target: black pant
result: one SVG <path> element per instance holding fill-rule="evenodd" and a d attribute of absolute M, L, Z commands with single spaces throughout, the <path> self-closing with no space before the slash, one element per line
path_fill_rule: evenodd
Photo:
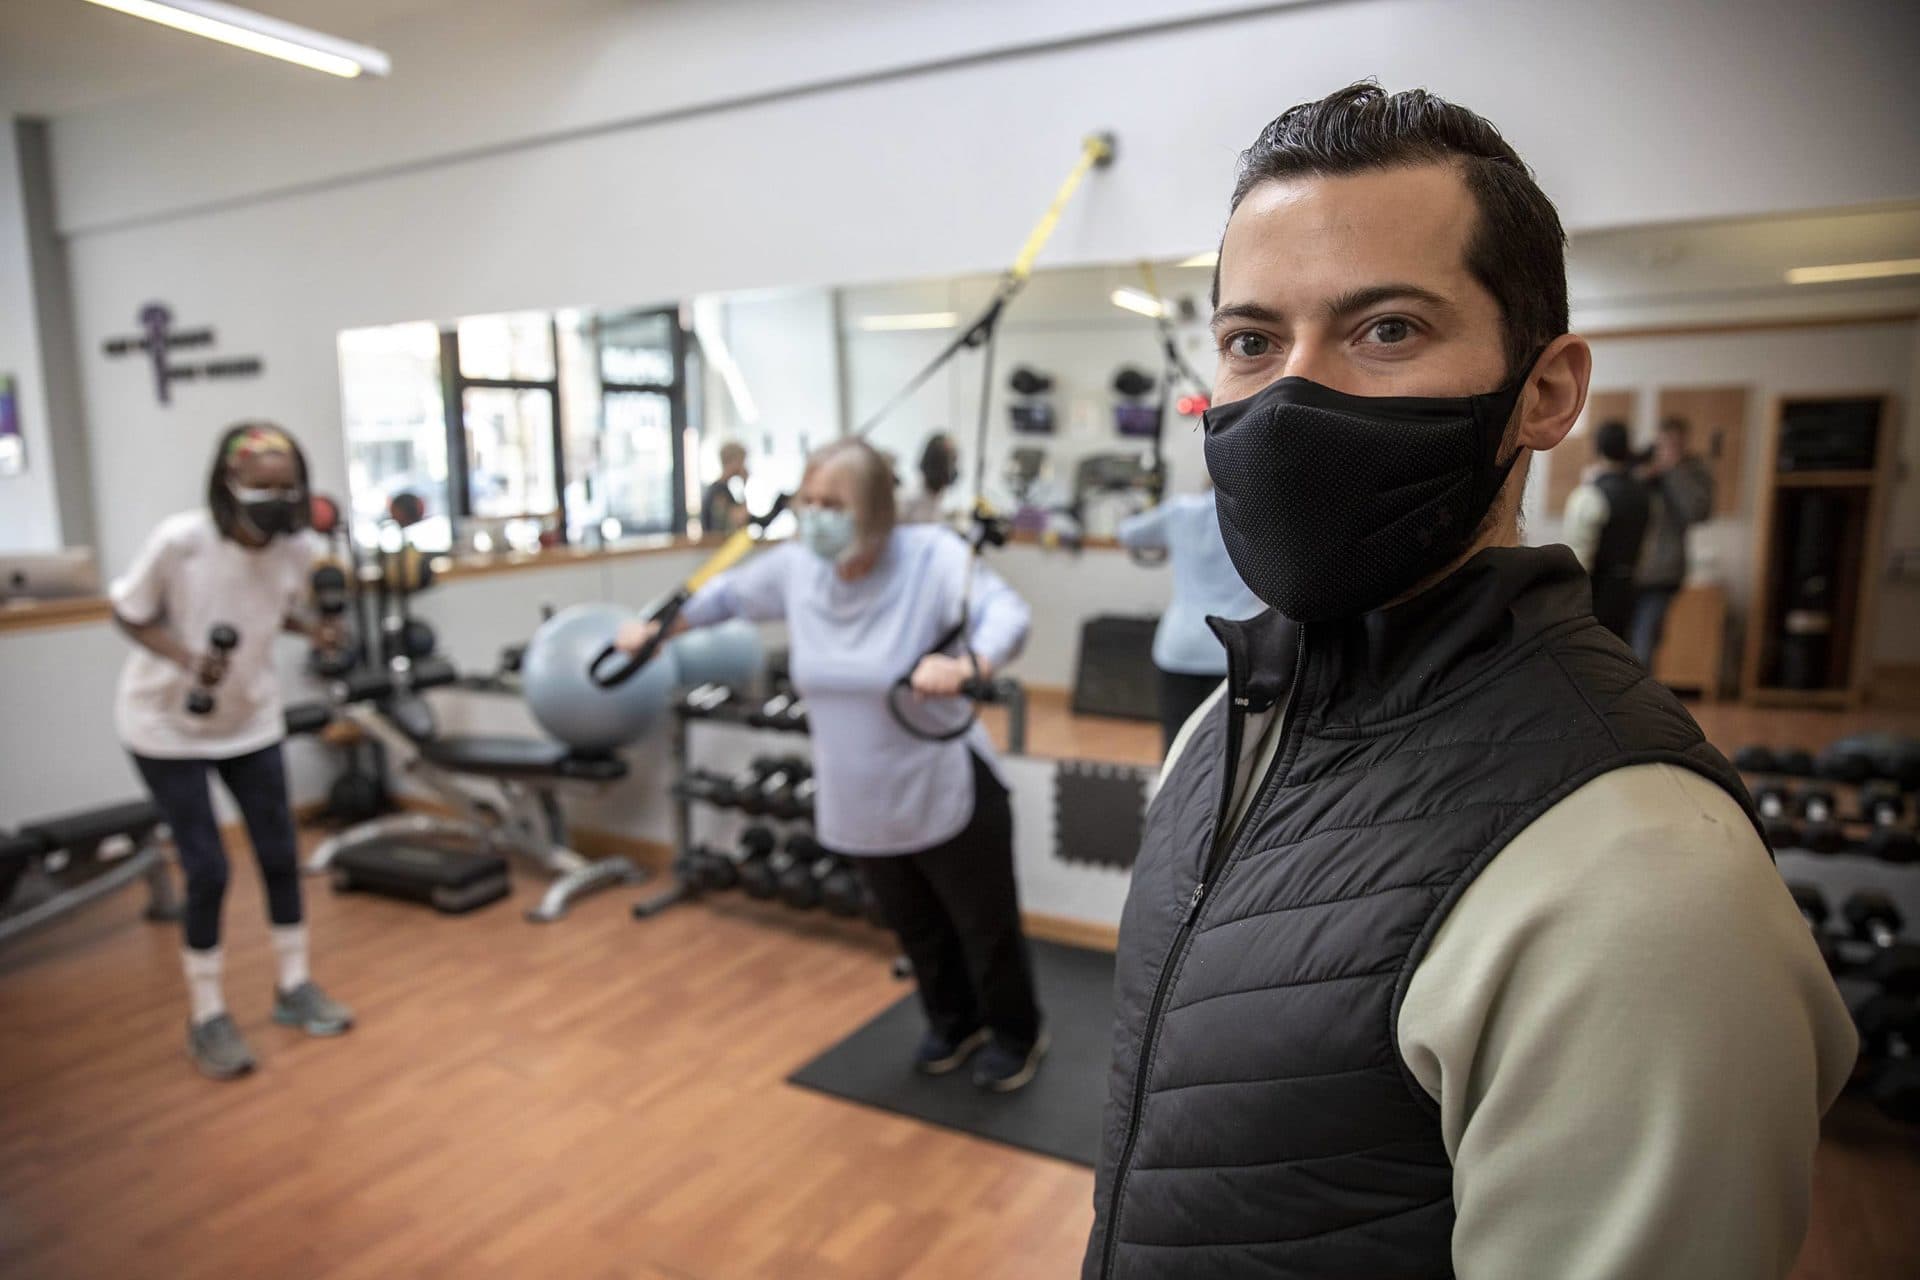
<path fill-rule="evenodd" d="M 1186 721 L 1223 681 L 1225 676 L 1211 675 L 1192 675 L 1159 670 L 1159 710 L 1163 733 L 1163 751 L 1168 750 Z"/>
<path fill-rule="evenodd" d="M 851 858 L 875 896 L 913 966 L 920 996 L 931 1028 L 954 1042 L 984 1026 L 1005 1046 L 1024 1053 L 1038 1037 L 1040 1021 L 1026 943 L 1021 928 L 1013 861 L 1012 818 L 1008 792 L 978 755 L 974 755 L 974 813 L 966 828 L 945 843 L 917 853 Z"/>
<path fill-rule="evenodd" d="M 205 951 L 219 945 L 221 908 L 228 881 L 228 864 L 213 809 L 208 775 L 216 769 L 241 810 L 264 882 L 271 923 L 297 926 L 303 918 L 296 840 L 281 747 L 277 744 L 249 754 L 227 759 L 162 759 L 132 756 L 171 831 L 186 884 L 184 926 L 187 947 Z"/>

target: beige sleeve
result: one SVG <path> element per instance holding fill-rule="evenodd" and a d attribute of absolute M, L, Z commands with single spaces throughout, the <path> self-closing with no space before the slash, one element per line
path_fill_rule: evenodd
<path fill-rule="evenodd" d="M 1461 897 L 1411 979 L 1396 1028 L 1403 1061 L 1440 1107 L 1445 1145 L 1454 1166 L 1454 1266 L 1462 1280 L 1576 1277 L 1586 1280 L 1751 1280 L 1788 1275 L 1806 1230 L 1819 1119 L 1849 1076 L 1858 1044 L 1849 1014 L 1762 843 L 1734 801 L 1706 778 L 1672 765 L 1641 765 L 1606 773 L 1557 804 L 1509 843 Z"/>

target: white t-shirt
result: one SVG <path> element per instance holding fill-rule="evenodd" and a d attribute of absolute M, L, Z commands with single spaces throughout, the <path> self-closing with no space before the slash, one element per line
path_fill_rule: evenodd
<path fill-rule="evenodd" d="M 193 653 L 205 652 L 214 625 L 230 625 L 240 636 L 210 715 L 194 716 L 185 709 L 194 682 L 190 672 L 138 645 L 123 667 L 116 697 L 116 729 L 122 743 L 135 754 L 158 758 L 232 758 L 268 747 L 284 738 L 282 699 L 273 661 L 274 642 L 286 619 L 310 591 L 309 577 L 317 549 L 310 534 L 277 538 L 262 549 L 250 549 L 220 535 L 209 511 L 201 509 L 169 516 L 156 529 L 129 570 L 111 584 L 109 594 L 116 614 L 133 625 L 161 622 Z"/>

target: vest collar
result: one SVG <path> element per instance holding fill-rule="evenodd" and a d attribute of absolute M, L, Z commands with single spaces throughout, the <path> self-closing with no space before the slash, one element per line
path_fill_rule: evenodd
<path fill-rule="evenodd" d="M 1554 626 L 1591 613 L 1590 585 L 1569 548 L 1557 546 L 1484 548 L 1448 577 L 1412 599 L 1350 619 L 1302 626 L 1271 610 L 1241 623 L 1210 617 L 1207 622 L 1228 652 L 1231 691 L 1247 711 L 1265 711 L 1288 693 L 1299 671 L 1308 689 L 1296 706 L 1321 726 L 1377 723 L 1413 712 L 1491 669 L 1511 652 Z"/>

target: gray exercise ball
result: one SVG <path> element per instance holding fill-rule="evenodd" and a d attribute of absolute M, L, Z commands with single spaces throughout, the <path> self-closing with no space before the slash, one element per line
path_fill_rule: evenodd
<path fill-rule="evenodd" d="M 627 745 L 645 736 L 665 715 L 678 679 L 672 649 L 663 647 L 648 664 L 623 683 L 610 687 L 599 686 L 589 674 L 592 663 L 613 640 L 621 624 L 637 616 L 630 610 L 611 604 L 596 603 L 571 606 L 544 622 L 530 639 L 522 659 L 521 680 L 524 696 L 536 720 L 550 736 L 580 751 L 603 751 Z M 616 669 L 625 657 L 608 660 L 607 669 Z"/>
<path fill-rule="evenodd" d="M 689 688 L 707 684 L 719 684 L 738 689 L 755 685 L 765 667 L 759 628 L 750 622 L 737 619 L 713 626 L 692 629 L 670 642 L 680 683 Z"/>

